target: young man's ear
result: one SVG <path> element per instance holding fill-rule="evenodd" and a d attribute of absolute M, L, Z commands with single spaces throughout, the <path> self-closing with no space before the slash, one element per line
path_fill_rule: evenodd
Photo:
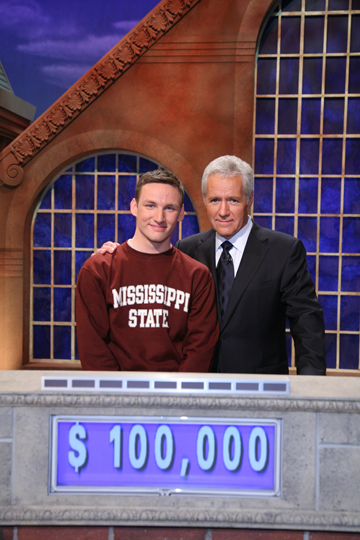
<path fill-rule="evenodd" d="M 133 198 L 130 204 L 130 210 L 133 216 L 137 217 L 137 204 L 135 198 Z"/>
<path fill-rule="evenodd" d="M 178 220 L 178 222 L 183 220 L 184 218 L 184 205 L 182 205 L 182 206 L 177 222 Z"/>

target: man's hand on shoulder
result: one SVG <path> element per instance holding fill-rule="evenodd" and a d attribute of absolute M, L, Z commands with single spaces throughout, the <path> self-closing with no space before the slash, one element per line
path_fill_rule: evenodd
<path fill-rule="evenodd" d="M 116 249 L 120 244 L 115 242 L 107 241 L 101 247 L 97 249 L 95 253 L 92 254 L 92 256 L 96 254 L 114 253 Z"/>

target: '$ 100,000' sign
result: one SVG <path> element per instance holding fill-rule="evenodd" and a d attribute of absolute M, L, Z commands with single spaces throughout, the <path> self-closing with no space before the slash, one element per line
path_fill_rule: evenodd
<path fill-rule="evenodd" d="M 51 491 L 80 491 L 157 492 L 161 494 L 190 493 L 224 493 L 238 495 L 250 493 L 261 496 L 279 495 L 281 424 L 279 420 L 257 420 L 250 419 L 236 420 L 226 419 L 142 417 L 58 417 L 52 417 Z"/>

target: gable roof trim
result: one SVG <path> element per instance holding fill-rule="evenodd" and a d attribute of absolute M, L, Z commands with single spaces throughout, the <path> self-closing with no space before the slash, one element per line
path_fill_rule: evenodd
<path fill-rule="evenodd" d="M 24 175 L 23 166 L 29 161 L 52 140 L 87 107 L 94 101 L 126 71 L 201 0 L 163 0 L 158 6 L 121 40 L 74 85 L 5 149 L 0 155 L 0 187 L 4 184 L 8 186 L 15 187 L 21 183 Z"/>

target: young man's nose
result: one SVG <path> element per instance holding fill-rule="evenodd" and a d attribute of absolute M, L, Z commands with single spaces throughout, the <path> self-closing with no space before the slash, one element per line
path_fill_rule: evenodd
<path fill-rule="evenodd" d="M 161 208 L 157 208 L 155 212 L 155 214 L 154 219 L 158 222 L 163 222 L 165 217 L 165 213 L 163 209 Z"/>

